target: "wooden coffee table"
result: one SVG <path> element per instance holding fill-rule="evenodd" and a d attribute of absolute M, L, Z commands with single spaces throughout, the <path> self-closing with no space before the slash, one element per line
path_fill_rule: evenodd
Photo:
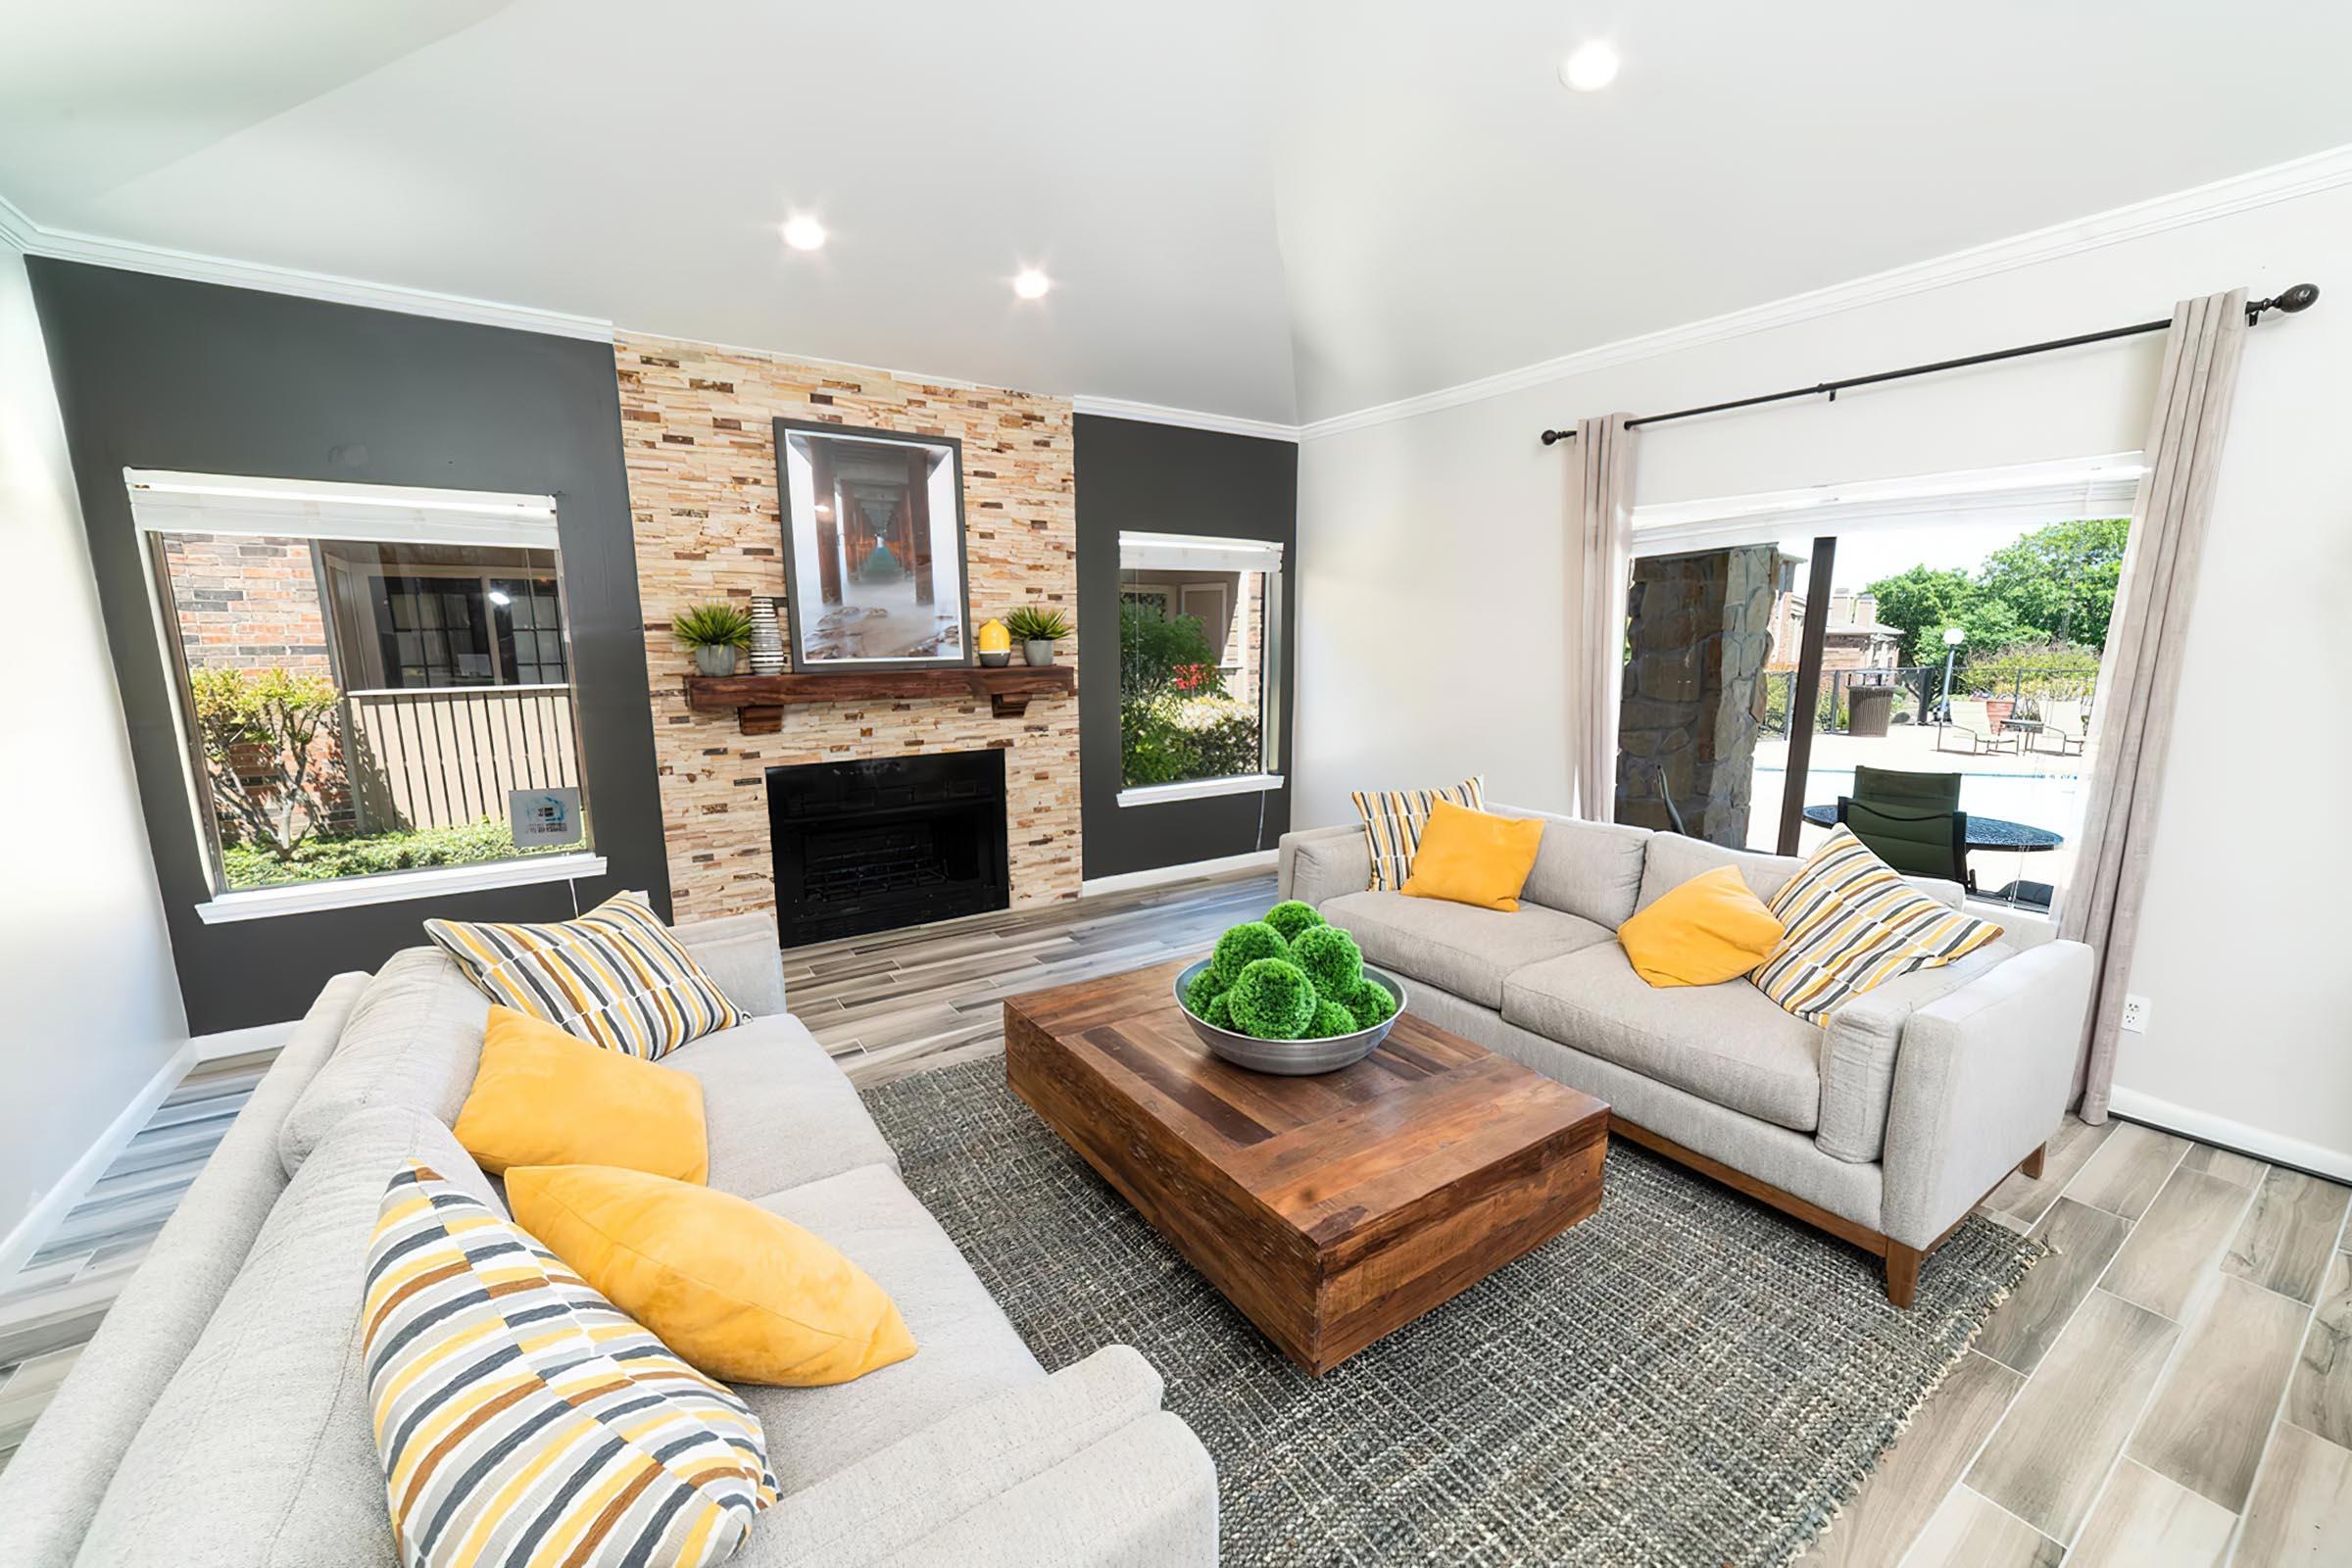
<path fill-rule="evenodd" d="M 1609 1107 L 1406 1013 L 1370 1057 L 1327 1076 L 1280 1078 L 1228 1065 L 1201 1047 L 1170 993 L 1180 962 L 1011 998 L 1004 1004 L 1008 1085 L 1298 1366 L 1318 1375 L 1592 1213 L 1600 1203 Z"/>

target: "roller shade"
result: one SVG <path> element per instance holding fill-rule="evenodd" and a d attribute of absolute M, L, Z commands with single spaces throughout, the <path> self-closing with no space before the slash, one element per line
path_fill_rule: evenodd
<path fill-rule="evenodd" d="M 556 500 L 550 496 L 262 478 L 125 468 L 124 476 L 136 524 L 142 532 L 193 533 L 558 549 Z"/>
<path fill-rule="evenodd" d="M 1120 534 L 1119 564 L 1122 570 L 1144 569 L 1279 571 L 1282 564 L 1282 546 L 1277 542 L 1204 536 L 1130 533 Z"/>

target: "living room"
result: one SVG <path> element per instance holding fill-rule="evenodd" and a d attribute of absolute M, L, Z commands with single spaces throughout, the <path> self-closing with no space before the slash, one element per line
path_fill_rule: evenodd
<path fill-rule="evenodd" d="M 845 10 L 449 0 L 385 13 L 107 0 L 0 32 L 0 473 L 22 594 L 8 712 L 15 1019 L 0 1069 L 0 1559 L 10 1563 L 2315 1563 L 2352 1561 L 2352 1005 L 2333 903 L 2352 851 L 2257 820 L 2352 770 L 2320 678 L 2351 581 L 2341 256 L 2352 254 L 2351 17 L 2293 4 L 2249 37 L 2233 12 L 1685 8 L 1334 6 Z"/>

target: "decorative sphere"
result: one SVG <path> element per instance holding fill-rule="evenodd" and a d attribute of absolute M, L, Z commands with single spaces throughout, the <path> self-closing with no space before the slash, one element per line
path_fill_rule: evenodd
<path fill-rule="evenodd" d="M 1305 1034 L 1314 1020 L 1318 1000 L 1312 983 L 1298 966 L 1281 957 L 1268 957 L 1249 962 L 1226 995 L 1235 1030 L 1263 1040 L 1294 1040 Z"/>
<path fill-rule="evenodd" d="M 1301 932 L 1326 923 L 1324 918 L 1312 906 L 1298 900 L 1287 900 L 1271 907 L 1263 918 L 1265 923 L 1275 928 L 1286 941 L 1295 941 Z"/>
<path fill-rule="evenodd" d="M 1288 945 L 1277 929 L 1261 920 L 1235 925 L 1217 940 L 1209 970 L 1217 975 L 1221 986 L 1231 986 L 1248 964 L 1263 958 L 1288 956 Z"/>
<path fill-rule="evenodd" d="M 1344 1003 L 1359 1029 L 1371 1028 L 1393 1016 L 1396 1008 L 1396 1000 L 1386 987 L 1367 976 L 1344 998 Z"/>
<path fill-rule="evenodd" d="M 1307 1033 L 1311 1038 L 1327 1038 L 1356 1033 L 1359 1027 L 1349 1009 L 1336 1002 L 1319 1001 Z"/>
<path fill-rule="evenodd" d="M 1306 973 L 1322 1000 L 1340 1001 L 1348 997 L 1363 979 L 1363 960 L 1359 948 L 1347 930 L 1326 924 L 1302 931 L 1289 953 L 1293 961 Z"/>

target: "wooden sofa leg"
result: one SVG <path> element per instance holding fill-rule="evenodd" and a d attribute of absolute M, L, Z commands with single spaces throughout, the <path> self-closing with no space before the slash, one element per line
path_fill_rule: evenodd
<path fill-rule="evenodd" d="M 2046 1143 L 2028 1155 L 2018 1168 L 2021 1173 L 2028 1178 L 2037 1180 L 2042 1176 L 2047 1152 Z"/>
<path fill-rule="evenodd" d="M 1889 1241 L 1885 1257 L 1886 1283 L 1888 1299 L 1897 1309 L 1908 1310 L 1913 1304 L 1923 1253 L 1920 1250 Z"/>

